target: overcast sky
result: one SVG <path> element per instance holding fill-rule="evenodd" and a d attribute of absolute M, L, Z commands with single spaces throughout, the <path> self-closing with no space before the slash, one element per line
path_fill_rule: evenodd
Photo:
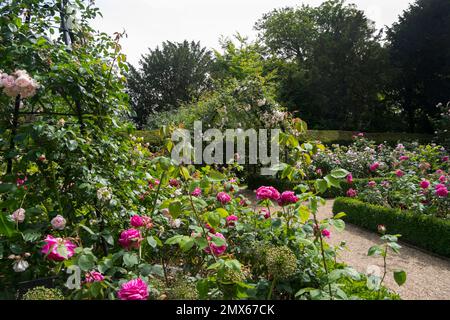
<path fill-rule="evenodd" d="M 124 0 L 96 0 L 96 4 L 101 10 L 103 17 L 98 19 L 94 22 L 95 28 L 110 34 L 116 31 L 126 30 L 129 37 L 122 42 L 124 51 L 128 56 L 128 61 L 136 65 L 142 54 L 147 52 L 149 47 L 153 48 L 166 40 L 176 41 L 189 40 L 200 41 L 203 46 L 218 48 L 220 36 L 231 36 L 237 32 L 252 39 L 255 39 L 254 23 L 265 13 L 275 8 L 305 4 L 318 5 L 325 1 L 319 0 Z M 364 10 L 369 18 L 376 22 L 378 29 L 397 21 L 397 16 L 403 12 L 413 0 L 347 0 L 348 3 L 355 3 L 359 8 Z"/>

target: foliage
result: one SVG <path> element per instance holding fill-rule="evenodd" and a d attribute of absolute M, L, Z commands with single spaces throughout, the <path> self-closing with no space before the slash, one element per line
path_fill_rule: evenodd
<path fill-rule="evenodd" d="M 422 130 L 433 132 L 428 117 L 437 115 L 438 111 L 435 107 L 438 103 L 448 101 L 448 93 L 450 89 L 450 64 L 448 63 L 450 55 L 450 34 L 441 30 L 450 30 L 450 3 L 445 0 L 416 0 L 403 14 L 395 24 L 389 29 L 387 34 L 390 63 L 395 70 L 392 81 L 389 85 L 390 91 L 389 93 L 401 107 L 407 119 L 411 132 Z"/>
<path fill-rule="evenodd" d="M 142 56 L 139 70 L 131 66 L 128 75 L 128 89 L 131 99 L 131 106 L 135 113 L 133 119 L 140 129 L 146 126 L 148 121 L 154 125 L 159 125 L 153 114 L 160 112 L 174 112 L 183 104 L 197 101 L 201 95 L 211 87 L 212 83 L 209 75 L 212 67 L 212 53 L 198 43 L 185 41 L 181 43 L 176 43 L 168 41 L 162 43 L 161 48 L 159 47 Z"/>
<path fill-rule="evenodd" d="M 44 287 L 36 287 L 34 288 L 29 290 L 23 295 L 22 300 L 64 300 L 64 297 L 62 293 L 59 289 L 52 289 Z"/>
<path fill-rule="evenodd" d="M 345 221 L 373 231 L 377 231 L 377 226 L 382 224 L 388 228 L 391 233 L 397 233 L 402 235 L 402 240 L 422 248 L 446 257 L 450 257 L 450 221 L 427 215 L 419 214 L 403 210 L 387 208 L 382 206 L 369 204 L 356 199 L 344 198 L 337 198 L 333 208 L 333 213 L 345 212 L 346 216 L 343 218 Z"/>

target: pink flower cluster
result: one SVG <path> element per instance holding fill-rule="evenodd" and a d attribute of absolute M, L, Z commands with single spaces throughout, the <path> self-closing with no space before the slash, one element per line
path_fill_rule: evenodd
<path fill-rule="evenodd" d="M 293 191 L 286 191 L 284 192 L 283 192 L 277 201 L 280 206 L 284 206 L 298 202 L 299 199 L 298 198 Z"/>
<path fill-rule="evenodd" d="M 231 201 L 231 197 L 225 192 L 221 192 L 219 193 L 218 193 L 216 197 L 218 201 L 222 203 L 222 205 L 224 205 L 230 202 Z"/>
<path fill-rule="evenodd" d="M 227 244 L 226 243 L 220 246 L 218 246 L 212 241 L 212 237 L 214 237 L 220 238 L 225 240 L 225 238 L 221 233 L 217 232 L 211 237 L 208 237 L 208 241 L 209 245 L 204 249 L 206 253 L 211 253 L 211 249 L 215 256 L 219 256 L 223 254 L 227 248 Z"/>
<path fill-rule="evenodd" d="M 129 281 L 123 284 L 118 292 L 118 296 L 120 300 L 147 300 L 147 299 L 149 295 L 148 291 L 148 287 L 145 281 L 144 282 L 141 278 L 137 278 Z"/>
<path fill-rule="evenodd" d="M 124 230 L 120 235 L 120 237 L 118 241 L 121 246 L 127 250 L 129 250 L 135 248 L 139 248 L 140 244 L 142 240 L 141 232 L 139 230 L 131 228 L 132 229 Z"/>
<path fill-rule="evenodd" d="M 3 93 L 10 97 L 15 97 L 19 95 L 23 98 L 28 98 L 33 96 L 36 94 L 36 90 L 39 88 L 39 84 L 35 80 L 31 78 L 25 70 L 16 70 L 13 74 L 9 75 L 5 73 L 0 72 L 0 88 L 4 87 L 3 88 Z"/>
<path fill-rule="evenodd" d="M 277 201 L 280 197 L 280 194 L 278 190 L 277 190 L 273 187 L 262 186 L 256 190 L 256 196 L 258 200 L 264 200 L 268 199 Z"/>
<path fill-rule="evenodd" d="M 104 280 L 104 276 L 99 272 L 95 271 L 91 271 L 85 274 L 85 282 L 87 283 L 100 282 Z"/>
<path fill-rule="evenodd" d="M 74 255 L 74 250 L 77 246 L 69 240 L 60 238 L 55 238 L 51 235 L 47 235 L 46 239 L 44 240 L 45 244 L 40 251 L 45 255 L 46 255 L 47 259 L 54 261 L 62 261 L 68 259 Z"/>

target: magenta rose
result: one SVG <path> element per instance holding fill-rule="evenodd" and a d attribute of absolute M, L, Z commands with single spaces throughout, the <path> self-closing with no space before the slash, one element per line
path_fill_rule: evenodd
<path fill-rule="evenodd" d="M 445 175 L 441 175 L 439 178 L 439 181 L 443 183 L 447 181 L 447 177 Z"/>
<path fill-rule="evenodd" d="M 346 178 L 347 182 L 347 183 L 352 184 L 353 182 L 353 177 L 351 173 L 349 173 Z"/>
<path fill-rule="evenodd" d="M 375 171 L 379 168 L 380 164 L 378 162 L 374 162 L 371 166 L 370 164 L 369 170 L 370 168 L 370 171 L 374 172 Z"/>
<path fill-rule="evenodd" d="M 299 199 L 298 198 L 293 191 L 286 191 L 282 193 L 278 200 L 278 204 L 281 206 L 284 206 L 298 202 Z"/>
<path fill-rule="evenodd" d="M 430 184 L 431 183 L 427 180 L 423 180 L 420 182 L 420 186 L 422 189 L 426 189 L 429 188 Z"/>
<path fill-rule="evenodd" d="M 235 215 L 231 215 L 226 218 L 226 220 L 227 226 L 232 227 L 234 227 L 236 222 L 237 222 L 239 218 Z"/>
<path fill-rule="evenodd" d="M 216 199 L 224 205 L 230 202 L 231 201 L 231 197 L 226 193 L 225 192 L 221 192 L 217 194 Z"/>
<path fill-rule="evenodd" d="M 55 238 L 51 235 L 47 235 L 46 239 L 44 241 L 45 243 L 41 250 L 41 251 L 49 260 L 56 261 L 62 261 L 70 258 L 75 254 L 74 250 L 77 246 L 70 241 L 65 239 L 59 238 Z"/>
<path fill-rule="evenodd" d="M 449 192 L 447 188 L 444 186 L 442 187 L 441 187 L 437 189 L 436 190 L 436 195 L 440 197 L 447 197 Z"/>
<path fill-rule="evenodd" d="M 226 250 L 227 249 L 227 245 L 226 243 L 220 246 L 218 246 L 212 241 L 212 237 L 213 237 L 220 238 L 225 240 L 225 238 L 222 234 L 217 232 L 211 237 L 208 237 L 209 246 L 204 249 L 206 253 L 211 253 L 211 249 L 215 256 L 219 256 L 223 254 Z"/>
<path fill-rule="evenodd" d="M 396 170 L 395 175 L 396 173 L 397 178 L 398 176 L 399 178 L 404 176 L 404 172 L 401 170 Z"/>
<path fill-rule="evenodd" d="M 322 236 L 327 237 L 325 238 L 330 238 L 331 234 L 331 232 L 329 230 L 325 229 L 323 230 L 322 231 Z"/>
<path fill-rule="evenodd" d="M 140 278 L 138 278 L 127 282 L 123 284 L 118 292 L 118 296 L 120 300 L 147 300 L 148 296 L 149 296 L 147 284 Z"/>
<path fill-rule="evenodd" d="M 258 200 L 264 200 L 269 199 L 277 201 L 280 197 L 280 193 L 273 187 L 262 186 L 256 190 L 256 196 Z"/>
<path fill-rule="evenodd" d="M 144 225 L 144 222 L 142 218 L 138 215 L 134 215 L 130 218 L 130 222 L 131 226 L 136 227 L 140 227 Z"/>
<path fill-rule="evenodd" d="M 349 197 L 356 197 L 357 195 L 357 191 L 351 188 L 346 192 L 348 198 Z"/>
<path fill-rule="evenodd" d="M 85 282 L 87 283 L 100 282 L 104 280 L 104 276 L 99 272 L 95 271 L 92 271 L 85 274 Z"/>
<path fill-rule="evenodd" d="M 400 156 L 399 160 L 402 161 L 410 160 L 409 159 L 409 157 L 407 156 Z"/>
<path fill-rule="evenodd" d="M 442 161 L 445 162 L 449 161 L 449 156 L 444 156 L 443 158 L 442 156 Z"/>
<path fill-rule="evenodd" d="M 127 230 L 122 231 L 122 232 L 118 241 L 120 245 L 124 248 L 128 250 L 134 248 L 139 248 L 142 239 L 140 231 L 132 228 Z"/>
<path fill-rule="evenodd" d="M 199 197 L 202 193 L 202 190 L 201 189 L 197 187 L 197 189 L 196 187 L 192 193 L 190 194 L 195 197 Z"/>
<path fill-rule="evenodd" d="M 180 182 L 176 179 L 170 179 L 169 181 L 169 185 L 173 187 L 178 188 L 180 186 Z"/>

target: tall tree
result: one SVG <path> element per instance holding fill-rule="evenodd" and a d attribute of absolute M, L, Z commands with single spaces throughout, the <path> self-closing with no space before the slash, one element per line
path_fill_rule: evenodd
<path fill-rule="evenodd" d="M 181 43 L 168 42 L 163 42 L 162 46 L 150 51 L 149 53 L 143 56 L 139 63 L 139 70 L 131 66 L 128 76 L 128 89 L 131 99 L 131 103 L 132 107 L 135 112 L 134 121 L 140 128 L 144 127 L 151 113 L 161 111 L 169 111 L 177 109 L 181 104 L 190 102 L 197 101 L 201 94 L 211 86 L 210 74 L 212 59 L 211 52 L 205 48 L 201 47 L 200 43 L 185 41 Z"/>
<path fill-rule="evenodd" d="M 274 55 L 284 60 L 279 72 L 281 84 L 279 92 L 281 100 L 293 111 L 299 111 L 302 118 L 317 128 L 348 129 L 366 129 L 376 126 L 372 116 L 375 112 L 379 115 L 386 111 L 380 95 L 383 88 L 385 74 L 386 52 L 379 42 L 380 34 L 376 32 L 374 25 L 365 15 L 363 11 L 359 10 L 353 5 L 347 5 L 342 1 L 334 0 L 325 2 L 317 7 L 303 6 L 296 8 L 285 8 L 267 13 L 256 25 L 256 29 L 260 31 L 260 37 L 271 50 Z"/>
<path fill-rule="evenodd" d="M 390 60 L 396 71 L 392 83 L 392 95 L 406 113 L 411 130 L 432 130 L 428 117 L 436 114 L 438 110 L 435 106 L 439 103 L 448 101 L 450 97 L 450 0 L 418 0 L 403 13 L 398 22 L 388 30 Z"/>

